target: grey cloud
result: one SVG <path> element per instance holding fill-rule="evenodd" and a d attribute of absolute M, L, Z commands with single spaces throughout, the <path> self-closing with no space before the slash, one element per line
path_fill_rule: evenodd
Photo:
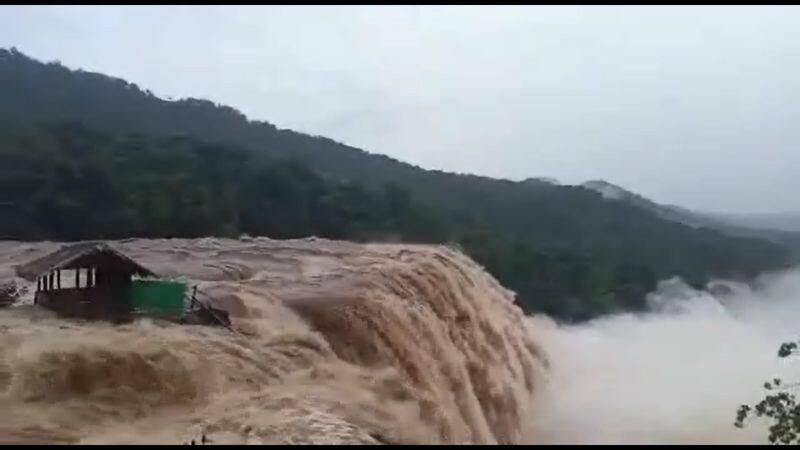
<path fill-rule="evenodd" d="M 164 97 L 196 96 L 232 105 L 253 118 L 331 138 L 427 167 L 516 179 L 547 175 L 572 184 L 600 177 L 663 202 L 704 209 L 735 211 L 800 210 L 796 195 L 800 108 L 800 36 L 798 7 L 655 7 L 526 7 L 378 7 L 374 6 L 148 7 L 0 6 L 0 46 L 15 46 L 32 56 L 128 79 Z"/>

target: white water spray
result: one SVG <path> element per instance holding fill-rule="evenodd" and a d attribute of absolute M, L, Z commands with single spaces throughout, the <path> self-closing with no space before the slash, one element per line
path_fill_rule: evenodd
<path fill-rule="evenodd" d="M 538 401 L 531 434 L 535 442 L 562 443 L 766 443 L 765 422 L 753 422 L 742 431 L 733 426 L 736 408 L 742 404 L 755 402 L 764 397 L 763 383 L 775 376 L 800 380 L 800 360 L 777 358 L 780 343 L 800 338 L 800 270 L 761 277 L 753 288 L 731 283 L 716 283 L 702 291 L 694 290 L 679 280 L 664 281 L 648 299 L 652 311 L 641 315 L 625 314 L 605 317 L 577 326 L 558 326 L 547 318 L 535 317 L 530 320 L 551 357 L 551 376 L 546 395 Z"/>

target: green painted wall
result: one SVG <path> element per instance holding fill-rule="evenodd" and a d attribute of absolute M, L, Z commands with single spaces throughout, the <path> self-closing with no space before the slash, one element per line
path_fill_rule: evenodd
<path fill-rule="evenodd" d="M 132 283 L 130 293 L 132 305 L 135 311 L 151 315 L 176 317 L 182 315 L 185 309 L 187 286 L 185 283 L 171 281 L 153 280 L 134 280 Z"/>

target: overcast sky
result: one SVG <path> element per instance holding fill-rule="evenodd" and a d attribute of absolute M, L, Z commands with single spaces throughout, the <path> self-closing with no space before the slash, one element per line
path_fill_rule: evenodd
<path fill-rule="evenodd" d="M 0 47 L 15 47 L 35 58 L 124 78 L 163 97 L 198 97 L 233 106 L 252 118 L 327 137 L 425 167 L 508 178 L 552 177 L 569 184 L 600 178 L 622 185 L 658 201 L 707 210 L 748 212 L 800 210 L 800 7 L 707 6 L 581 7 L 553 6 L 460 7 L 390 6 L 112 6 L 0 6 Z"/>

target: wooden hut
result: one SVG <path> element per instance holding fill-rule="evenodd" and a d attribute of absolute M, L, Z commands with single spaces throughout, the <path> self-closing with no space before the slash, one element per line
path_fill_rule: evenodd
<path fill-rule="evenodd" d="M 227 312 L 208 305 L 209 299 L 204 302 L 198 300 L 196 286 L 190 296 L 185 283 L 177 281 L 159 280 L 154 272 L 102 242 L 85 242 L 65 246 L 55 252 L 15 268 L 18 276 L 36 284 L 35 303 L 65 316 L 117 321 L 124 321 L 139 316 L 148 316 L 186 323 L 222 325 L 230 329 L 230 319 Z"/>
<path fill-rule="evenodd" d="M 150 277 L 155 276 L 153 272 L 104 243 L 92 242 L 85 242 L 66 246 L 53 253 L 15 268 L 20 277 L 36 283 L 35 303 L 64 315 L 100 319 L 120 319 L 129 317 L 132 310 L 130 288 L 134 276 Z"/>

